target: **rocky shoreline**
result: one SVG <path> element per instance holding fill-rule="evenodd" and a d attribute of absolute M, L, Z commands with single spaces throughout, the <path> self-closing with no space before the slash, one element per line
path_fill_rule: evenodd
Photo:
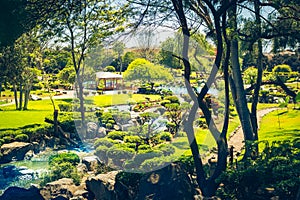
<path fill-rule="evenodd" d="M 137 199 L 176 199 L 180 200 L 187 199 L 187 200 L 194 199 L 194 195 L 197 194 L 193 182 L 187 172 L 182 167 L 180 164 L 171 164 L 161 169 L 156 171 L 138 175 L 139 179 L 136 185 L 133 185 L 120 178 L 119 171 L 111 171 L 101 174 L 96 174 L 96 168 L 102 164 L 96 156 L 89 156 L 83 158 L 80 164 L 77 166 L 78 170 L 85 171 L 86 176 L 83 177 L 79 185 L 75 185 L 72 179 L 68 178 L 64 178 L 48 183 L 43 187 L 39 187 L 36 185 L 31 185 L 28 189 L 14 186 L 6 189 L 0 198 L 0 200 L 14 200 L 18 199 L 27 200 L 74 200 L 122 200 L 126 199 L 130 200 Z"/>

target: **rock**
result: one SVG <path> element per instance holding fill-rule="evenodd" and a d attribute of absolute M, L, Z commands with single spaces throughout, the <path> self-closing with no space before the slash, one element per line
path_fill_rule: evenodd
<path fill-rule="evenodd" d="M 121 126 L 116 124 L 113 126 L 113 129 L 117 131 L 122 130 Z"/>
<path fill-rule="evenodd" d="M 85 184 L 80 185 L 78 186 L 74 185 L 73 180 L 69 178 L 63 178 L 56 181 L 51 182 L 46 184 L 46 186 L 40 190 L 41 195 L 46 199 L 72 199 L 70 198 L 77 199 L 86 199 L 87 197 L 87 192 L 85 189 Z"/>
<path fill-rule="evenodd" d="M 98 135 L 97 136 L 101 138 L 106 136 L 107 132 L 106 133 L 106 128 L 102 127 L 99 127 L 98 131 Z"/>
<path fill-rule="evenodd" d="M 95 138 L 97 134 L 98 126 L 96 123 L 92 122 L 88 122 L 87 125 L 87 136 L 86 138 L 88 139 Z"/>
<path fill-rule="evenodd" d="M 34 151 L 33 150 L 29 150 L 25 155 L 24 159 L 27 160 L 31 160 L 31 157 L 32 159 L 34 155 Z"/>
<path fill-rule="evenodd" d="M 39 189 L 35 187 L 31 187 L 28 189 L 26 189 L 18 187 L 11 187 L 7 189 L 1 197 L 0 195 L 0 200 L 45 200 L 41 194 L 40 195 Z"/>
<path fill-rule="evenodd" d="M 116 195 L 114 191 L 115 180 L 116 174 L 117 176 L 118 171 L 112 171 L 105 174 L 100 174 L 94 177 L 89 178 L 86 182 L 86 186 L 89 193 L 89 199 L 104 200 L 116 200 Z"/>
<path fill-rule="evenodd" d="M 69 178 L 63 178 L 56 181 L 48 183 L 46 185 L 41 191 L 42 196 L 46 199 L 59 198 L 66 197 L 67 199 L 73 197 L 72 192 L 75 189 L 71 187 L 73 186 L 73 180 Z"/>
<path fill-rule="evenodd" d="M 187 173 L 183 170 L 179 164 L 170 163 L 171 164 L 159 170 L 143 175 L 140 181 L 137 197 L 136 199 L 162 199 L 183 200 L 188 200 L 193 199 L 194 193 L 193 185 L 191 180 Z"/>
<path fill-rule="evenodd" d="M 88 170 L 85 164 L 81 163 L 80 162 L 77 166 L 77 172 L 80 173 L 87 173 L 88 171 Z"/>
<path fill-rule="evenodd" d="M 0 163 L 7 163 L 13 160 L 13 159 L 18 160 L 23 160 L 25 156 L 26 153 L 34 148 L 32 144 L 31 143 L 19 142 L 11 142 L 13 143 L 3 144 L 0 149 L 0 154 L 2 154 L 2 156 L 0 160 Z"/>
<path fill-rule="evenodd" d="M 96 156 L 86 156 L 88 157 L 83 157 L 82 159 L 82 163 L 86 165 L 88 171 L 95 171 L 100 163 L 100 161 L 98 157 Z"/>

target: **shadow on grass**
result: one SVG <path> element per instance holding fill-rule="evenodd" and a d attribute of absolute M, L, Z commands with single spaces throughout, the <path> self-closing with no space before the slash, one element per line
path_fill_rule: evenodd
<path fill-rule="evenodd" d="M 188 141 L 176 141 L 172 142 L 172 145 L 180 149 L 187 150 L 185 149 L 189 149 Z"/>
<path fill-rule="evenodd" d="M 277 114 L 278 115 L 280 116 L 285 114 L 289 112 L 288 111 L 284 111 Z"/>

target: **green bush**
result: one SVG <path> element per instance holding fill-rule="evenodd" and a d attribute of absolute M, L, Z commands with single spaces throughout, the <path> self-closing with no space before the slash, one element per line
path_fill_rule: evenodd
<path fill-rule="evenodd" d="M 160 138 L 160 134 L 155 134 L 157 135 L 152 136 L 150 139 L 151 142 L 154 146 L 159 144 L 163 142 Z"/>
<path fill-rule="evenodd" d="M 116 70 L 114 66 L 106 66 L 104 69 L 105 72 L 115 72 Z"/>
<path fill-rule="evenodd" d="M 124 138 L 124 142 L 127 143 L 141 143 L 142 141 L 142 139 L 138 136 L 125 136 Z"/>
<path fill-rule="evenodd" d="M 12 137 L 10 136 L 5 136 L 1 139 L 3 139 L 4 143 L 9 143 L 13 141 Z"/>
<path fill-rule="evenodd" d="M 21 133 L 21 131 L 19 130 L 13 130 L 15 131 L 11 130 L 7 130 L 0 133 L 0 138 L 5 138 L 3 137 L 8 136 L 12 138 L 16 138 L 14 137 Z"/>
<path fill-rule="evenodd" d="M 111 112 L 104 112 L 101 117 L 102 121 L 102 122 L 106 124 L 108 122 L 110 121 L 108 120 L 114 120 L 114 119 Z"/>
<path fill-rule="evenodd" d="M 115 124 L 116 123 L 115 120 L 111 119 L 106 122 L 108 123 Z"/>
<path fill-rule="evenodd" d="M 145 160 L 140 166 L 140 170 L 150 172 L 148 171 L 152 171 L 156 170 L 166 164 L 165 160 L 164 162 L 165 157 L 153 157 L 155 158 Z"/>
<path fill-rule="evenodd" d="M 166 141 L 171 141 L 172 139 L 172 134 L 168 132 L 164 132 L 160 133 L 160 139 Z"/>
<path fill-rule="evenodd" d="M 24 134 L 20 134 L 16 136 L 15 139 L 17 141 L 23 142 L 27 142 L 29 139 L 28 135 Z"/>
<path fill-rule="evenodd" d="M 94 143 L 94 147 L 96 148 L 100 146 L 104 146 L 109 147 L 113 146 L 115 143 L 115 141 L 109 138 L 101 138 L 97 139 Z"/>
<path fill-rule="evenodd" d="M 72 178 L 75 185 L 80 185 L 81 177 L 81 175 L 77 172 L 77 168 L 71 163 L 67 162 L 64 162 L 60 163 L 53 163 L 50 167 L 50 173 L 46 175 L 43 179 L 41 183 L 42 186 L 49 182 L 50 182 L 63 178 Z"/>
<path fill-rule="evenodd" d="M 120 171 L 116 176 L 116 182 L 120 182 L 128 187 L 133 188 L 137 188 L 139 186 L 139 182 L 143 174 L 139 173 L 131 173 L 123 171 Z"/>
<path fill-rule="evenodd" d="M 139 152 L 141 150 L 150 150 L 151 148 L 151 146 L 147 144 L 141 144 L 143 145 L 139 145 L 138 148 Z"/>
<path fill-rule="evenodd" d="M 163 106 L 164 106 L 171 103 L 171 101 L 169 100 L 163 100 L 159 103 Z"/>
<path fill-rule="evenodd" d="M 134 150 L 130 148 L 122 147 L 115 145 L 113 147 L 109 148 L 106 155 L 107 155 L 107 157 L 111 159 L 116 166 L 122 166 L 123 162 L 130 159 L 134 156 Z"/>
<path fill-rule="evenodd" d="M 168 156 L 173 154 L 175 153 L 175 149 L 173 145 L 171 144 L 163 144 L 159 146 L 158 149 L 162 152 L 164 156 Z"/>
<path fill-rule="evenodd" d="M 128 134 L 127 132 L 119 131 L 111 131 L 113 132 L 109 132 L 107 135 L 107 137 L 111 139 L 115 140 L 119 139 L 117 140 L 123 140 L 126 135 L 128 135 Z"/>
<path fill-rule="evenodd" d="M 0 139 L 0 147 L 6 142 L 2 139 Z"/>
<path fill-rule="evenodd" d="M 75 166 L 80 162 L 80 159 L 78 155 L 74 153 L 69 153 L 69 152 L 67 153 L 60 153 L 55 155 L 51 155 L 49 158 L 49 165 L 53 165 L 54 163 L 58 164 L 67 162 L 70 163 Z"/>
<path fill-rule="evenodd" d="M 179 100 L 177 96 L 168 96 L 163 99 L 165 100 L 169 100 L 171 104 L 172 103 L 176 103 L 180 104 Z"/>
<path fill-rule="evenodd" d="M 60 103 L 59 105 L 58 103 L 59 110 L 62 112 L 72 112 L 72 105 L 67 103 Z"/>
<path fill-rule="evenodd" d="M 105 126 L 107 129 L 112 129 L 113 128 L 113 124 L 109 123 L 106 123 Z"/>
<path fill-rule="evenodd" d="M 108 161 L 107 152 L 109 148 L 106 146 L 98 146 L 96 149 L 95 154 L 100 160 L 106 162 L 104 163 L 108 163 Z"/>
<path fill-rule="evenodd" d="M 142 162 L 143 163 L 146 160 L 151 159 L 156 157 L 160 157 L 164 154 L 161 151 L 157 150 L 143 150 L 145 151 L 140 151 L 134 158 L 134 163 L 136 166 L 140 166 Z"/>
<path fill-rule="evenodd" d="M 265 188 L 273 188 L 274 190 L 273 196 L 278 196 L 278 199 L 296 199 L 300 183 L 299 175 L 300 177 L 300 139 L 293 140 L 295 141 L 273 142 L 272 147 L 266 141 L 266 146 L 256 159 L 238 163 L 237 169 L 230 169 L 223 173 L 218 182 L 223 184 L 217 194 L 223 199 L 271 199 L 270 193 Z"/>

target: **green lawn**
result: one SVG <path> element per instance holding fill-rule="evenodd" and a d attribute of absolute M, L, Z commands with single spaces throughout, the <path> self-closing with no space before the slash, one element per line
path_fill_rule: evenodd
<path fill-rule="evenodd" d="M 204 129 L 196 128 L 195 130 L 195 134 L 197 142 L 197 144 L 201 146 L 203 148 L 200 148 L 200 153 L 202 154 L 207 152 L 208 148 L 216 147 L 216 143 L 212 135 L 208 129 L 202 130 Z M 178 156 L 183 155 L 181 154 L 191 155 L 191 152 L 188 144 L 188 140 L 187 137 L 177 137 L 172 143 L 176 148 L 176 152 L 174 153 Z M 239 124 L 239 120 L 237 116 L 230 120 L 230 121 L 228 129 L 228 135 L 237 128 L 237 127 L 240 123 Z"/>
<path fill-rule="evenodd" d="M 53 108 L 50 100 L 42 100 L 40 101 L 29 101 L 28 107 L 28 111 L 19 111 L 15 110 L 15 105 L 12 105 L 1 107 L 2 111 L 0 111 L 0 129 L 9 128 L 16 128 L 32 124 L 40 124 L 44 123 L 44 121 L 45 117 L 49 115 L 53 112 Z M 60 101 L 56 100 L 56 106 Z"/>
<path fill-rule="evenodd" d="M 94 100 L 94 104 L 98 106 L 108 106 L 124 104 L 128 104 L 128 102 L 137 102 L 146 101 L 145 97 L 151 98 L 149 99 L 151 100 L 159 100 L 161 99 L 160 95 L 153 95 L 135 94 L 117 94 L 113 95 L 102 95 L 91 97 L 88 98 Z"/>
<path fill-rule="evenodd" d="M 293 139 L 298 138 L 300 137 L 300 110 L 293 110 L 290 106 L 289 111 L 285 108 L 278 111 L 273 111 L 275 112 L 270 113 L 264 117 L 263 118 L 261 122 L 261 127 L 259 131 L 259 139 L 262 140 L 274 141 L 277 140 L 289 140 Z M 279 125 L 278 120 L 278 116 L 279 114 L 280 128 Z"/>
<path fill-rule="evenodd" d="M 49 115 L 53 112 L 53 108 L 50 100 L 43 100 L 39 101 L 29 101 L 28 108 L 30 110 L 24 111 L 15 111 L 15 104 L 12 105 L 1 107 L 2 111 L 0 111 L 0 129 L 11 128 L 16 128 L 31 124 L 40 124 L 44 123 L 45 117 Z M 160 95 L 149 95 L 135 94 L 131 95 L 125 94 L 120 94 L 118 95 L 103 95 L 92 97 L 86 98 L 87 100 L 93 98 L 95 105 L 100 106 L 108 106 L 128 103 L 128 99 L 129 100 L 137 102 L 141 101 L 145 101 L 145 97 L 149 97 L 152 100 L 156 100 L 160 99 Z M 56 106 L 58 110 L 58 105 L 63 101 L 68 101 L 68 98 L 63 100 L 55 100 Z"/>

